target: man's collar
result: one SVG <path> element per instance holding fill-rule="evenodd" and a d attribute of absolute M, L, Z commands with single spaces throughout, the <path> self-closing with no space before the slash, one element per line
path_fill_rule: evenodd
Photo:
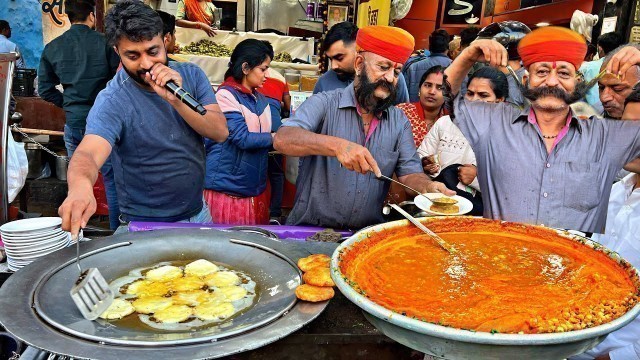
<path fill-rule="evenodd" d="M 80 29 L 91 30 L 91 29 L 88 25 L 81 23 L 75 23 L 71 25 L 71 28 Z"/>
<path fill-rule="evenodd" d="M 0 33 L 0 38 L 8 39 L 5 35 L 1 34 Z"/>
<path fill-rule="evenodd" d="M 522 111 L 516 118 L 512 120 L 512 124 L 517 122 L 518 121 L 527 121 L 528 123 L 528 118 L 531 111 L 531 105 L 526 105 Z M 571 120 L 570 125 L 571 125 L 576 127 L 579 133 L 582 133 L 582 126 L 581 122 L 577 116 L 575 114 L 571 108 L 570 107 L 570 111 L 569 115 L 571 116 Z"/>

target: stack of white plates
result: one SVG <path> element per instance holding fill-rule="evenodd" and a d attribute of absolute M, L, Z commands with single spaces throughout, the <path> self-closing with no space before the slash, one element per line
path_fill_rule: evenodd
<path fill-rule="evenodd" d="M 0 232 L 7 256 L 9 270 L 16 271 L 41 257 L 65 247 L 71 244 L 71 235 L 61 229 L 61 218 L 57 217 L 44 217 L 38 218 L 25 219 L 7 223 L 0 227 Z"/>

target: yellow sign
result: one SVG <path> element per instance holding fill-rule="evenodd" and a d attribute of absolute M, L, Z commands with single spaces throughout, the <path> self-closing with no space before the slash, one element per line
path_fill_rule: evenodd
<path fill-rule="evenodd" d="M 358 4 L 357 19 L 357 26 L 360 28 L 370 25 L 389 25 L 390 15 L 391 0 L 360 0 Z"/>

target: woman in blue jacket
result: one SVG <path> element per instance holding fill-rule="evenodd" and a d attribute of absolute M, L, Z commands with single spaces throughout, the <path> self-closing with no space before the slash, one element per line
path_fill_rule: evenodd
<path fill-rule="evenodd" d="M 246 39 L 238 44 L 233 51 L 224 82 L 218 90 L 216 97 L 218 104 L 225 115 L 230 135 L 225 142 L 221 143 L 206 139 L 205 144 L 207 156 L 206 162 L 205 197 L 214 223 L 245 225 L 269 224 L 269 200 L 266 192 L 268 153 L 272 147 L 271 114 L 267 99 L 256 91 L 266 80 L 266 74 L 274 54 L 272 46 L 267 42 L 254 39 Z"/>

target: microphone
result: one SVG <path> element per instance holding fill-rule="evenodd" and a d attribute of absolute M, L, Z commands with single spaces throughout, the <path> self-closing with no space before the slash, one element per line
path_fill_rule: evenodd
<path fill-rule="evenodd" d="M 205 115 L 207 111 L 193 96 L 181 87 L 177 85 L 174 81 L 169 81 L 165 84 L 165 88 L 170 91 L 186 105 L 191 109 L 202 115 Z"/>

